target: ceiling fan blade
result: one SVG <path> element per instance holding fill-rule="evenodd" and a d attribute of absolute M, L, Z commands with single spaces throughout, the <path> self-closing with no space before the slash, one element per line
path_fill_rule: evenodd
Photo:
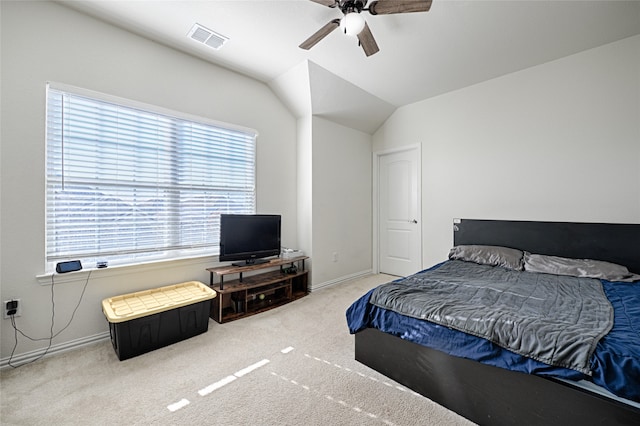
<path fill-rule="evenodd" d="M 371 56 L 379 51 L 379 48 L 367 23 L 365 23 L 364 29 L 358 34 L 358 38 L 361 45 L 367 57 Z"/>
<path fill-rule="evenodd" d="M 308 50 L 315 45 L 334 30 L 339 27 L 340 23 L 340 19 L 334 19 L 325 25 L 301 44 L 298 46 L 303 49 Z"/>
<path fill-rule="evenodd" d="M 369 11 L 372 15 L 395 14 L 399 13 L 422 12 L 429 11 L 433 0 L 375 0 L 369 6 Z"/>
<path fill-rule="evenodd" d="M 337 6 L 337 1 L 335 0 L 310 0 L 316 3 L 321 4 L 325 6 L 332 7 L 332 8 Z"/>

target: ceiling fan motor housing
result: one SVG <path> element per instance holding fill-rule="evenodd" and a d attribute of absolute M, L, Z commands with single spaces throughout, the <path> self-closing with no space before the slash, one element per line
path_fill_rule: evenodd
<path fill-rule="evenodd" d="M 341 11 L 345 14 L 354 12 L 359 13 L 363 10 L 367 0 L 345 0 L 340 3 L 340 7 Z"/>

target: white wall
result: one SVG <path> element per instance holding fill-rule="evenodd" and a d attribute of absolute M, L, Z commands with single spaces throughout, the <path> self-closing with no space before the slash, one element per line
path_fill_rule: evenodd
<path fill-rule="evenodd" d="M 371 139 L 370 135 L 319 117 L 313 117 L 312 122 L 313 145 L 312 172 L 313 197 L 312 201 L 313 233 L 313 287 L 323 286 L 350 277 L 370 272 L 372 263 L 371 244 L 372 203 L 371 190 L 372 180 Z"/>
<path fill-rule="evenodd" d="M 297 156 L 297 178 L 298 186 L 297 190 L 298 212 L 298 246 L 288 246 L 286 247 L 302 250 L 306 256 L 312 258 L 306 262 L 311 267 L 314 258 L 313 247 L 313 188 L 312 184 L 313 180 L 312 174 L 313 170 L 312 163 L 313 146 L 312 123 L 312 117 L 309 115 L 298 119 L 297 124 L 298 137 Z M 312 268 L 311 277 L 313 273 L 313 268 Z"/>
<path fill-rule="evenodd" d="M 423 263 L 427 266 L 445 259 L 452 242 L 452 218 L 459 218 L 640 223 L 640 35 L 400 108 L 392 116 L 373 136 L 373 151 L 418 143 L 422 144 L 422 185 Z"/>
<path fill-rule="evenodd" d="M 37 338 L 48 337 L 51 324 L 51 286 L 39 284 L 35 276 L 44 273 L 45 132 L 45 82 L 55 81 L 255 129 L 259 132 L 257 152 L 258 211 L 283 214 L 283 245 L 297 246 L 296 155 L 296 120 L 265 84 L 212 65 L 88 17 L 52 2 L 1 2 L 1 88 L 2 143 L 1 148 L 1 300 L 21 298 L 24 314 L 16 320 L 18 327 L 29 335 Z M 66 342 L 91 338 L 109 330 L 100 308 L 100 300 L 110 296 L 194 279 L 208 282 L 208 274 L 203 270 L 213 262 L 213 258 L 186 262 L 172 262 L 140 268 L 108 269 L 93 272 L 84 298 L 70 327 L 53 341 L 54 346 Z M 56 333 L 68 321 L 84 284 L 84 275 L 80 280 L 55 285 Z M 15 343 L 9 320 L 0 320 L 2 335 L 0 356 L 6 361 Z M 32 342 L 21 337 L 16 355 L 46 347 L 47 341 Z"/>

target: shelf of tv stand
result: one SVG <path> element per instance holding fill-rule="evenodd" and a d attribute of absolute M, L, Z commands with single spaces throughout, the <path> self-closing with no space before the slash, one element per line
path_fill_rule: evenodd
<path fill-rule="evenodd" d="M 261 264 L 242 266 L 224 266 L 206 269 L 210 272 L 210 285 L 218 294 L 211 306 L 210 317 L 216 321 L 222 323 L 252 315 L 280 306 L 302 297 L 308 293 L 308 271 L 304 271 L 304 262 L 308 257 L 303 256 L 295 258 L 287 259 L 278 258 Z M 244 272 L 250 272 L 275 267 L 279 268 L 254 275 L 244 276 Z M 238 279 L 225 280 L 224 276 L 233 274 L 239 275 Z M 220 280 L 219 285 L 213 285 L 214 276 L 218 276 Z M 288 271 L 289 267 L 298 264 L 295 272 Z M 285 268 L 285 264 L 290 266 Z"/>

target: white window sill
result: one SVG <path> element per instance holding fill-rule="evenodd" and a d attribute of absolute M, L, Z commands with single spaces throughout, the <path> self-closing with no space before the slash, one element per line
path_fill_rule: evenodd
<path fill-rule="evenodd" d="M 89 274 L 93 277 L 102 277 L 119 276 L 136 273 L 151 271 L 157 271 L 162 269 L 179 267 L 194 266 L 200 266 L 204 269 L 220 264 L 217 256 L 207 256 L 203 257 L 198 257 L 155 261 L 136 264 L 110 266 L 105 268 L 88 268 L 77 271 L 60 274 L 58 273 L 48 273 L 35 276 L 39 284 L 44 286 L 53 284 L 61 284 L 77 282 L 85 282 Z"/>

